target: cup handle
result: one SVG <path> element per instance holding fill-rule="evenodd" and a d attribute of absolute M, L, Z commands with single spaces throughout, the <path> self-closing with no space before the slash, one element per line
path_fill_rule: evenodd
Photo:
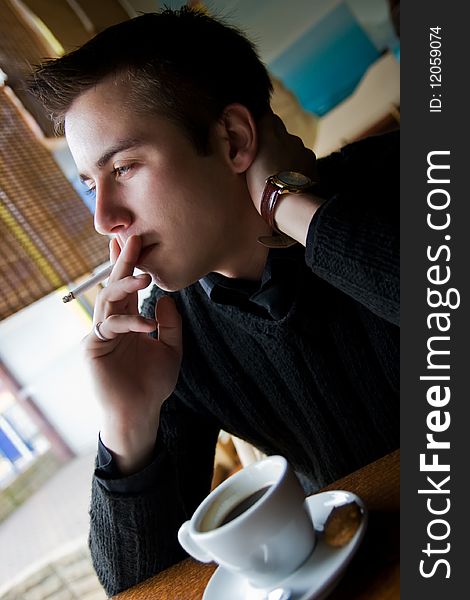
<path fill-rule="evenodd" d="M 199 561 L 208 563 L 213 561 L 214 559 L 199 546 L 194 540 L 191 536 L 189 529 L 190 525 L 190 521 L 188 520 L 182 524 L 178 532 L 178 540 L 180 544 L 186 552 Z"/>

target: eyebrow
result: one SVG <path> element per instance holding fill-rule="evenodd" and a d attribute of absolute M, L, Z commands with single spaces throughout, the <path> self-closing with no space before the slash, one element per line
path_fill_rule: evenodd
<path fill-rule="evenodd" d="M 142 141 L 136 138 L 127 138 L 119 141 L 104 152 L 96 162 L 96 166 L 101 169 L 110 161 L 113 156 L 123 151 L 142 145 Z M 84 182 L 91 179 L 88 175 L 84 174 L 79 174 L 79 177 L 83 184 Z"/>

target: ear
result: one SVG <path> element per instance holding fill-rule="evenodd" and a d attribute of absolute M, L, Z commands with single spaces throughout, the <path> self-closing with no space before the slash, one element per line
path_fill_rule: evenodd
<path fill-rule="evenodd" d="M 248 108 L 240 104 L 230 104 L 225 108 L 222 116 L 217 125 L 216 132 L 224 154 L 224 157 L 233 172 L 239 174 L 246 172 L 251 165 L 256 155 L 258 142 L 256 124 L 252 115 Z"/>

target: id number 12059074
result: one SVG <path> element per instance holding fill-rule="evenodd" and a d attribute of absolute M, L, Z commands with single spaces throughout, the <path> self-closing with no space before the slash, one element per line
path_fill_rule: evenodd
<path fill-rule="evenodd" d="M 429 84 L 432 91 L 432 96 L 429 102 L 429 112 L 442 112 L 442 36 L 441 34 L 442 28 L 438 26 L 429 28 Z"/>

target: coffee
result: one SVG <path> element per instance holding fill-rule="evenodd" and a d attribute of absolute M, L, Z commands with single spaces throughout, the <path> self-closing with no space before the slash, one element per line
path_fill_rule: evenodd
<path fill-rule="evenodd" d="M 234 506 L 221 520 L 217 527 L 220 527 L 228 523 L 236 518 L 242 514 L 246 511 L 252 506 L 269 490 L 271 486 L 269 485 L 264 487 L 263 487 L 251 494 L 247 497 Z"/>
<path fill-rule="evenodd" d="M 315 530 L 309 513 L 306 509 L 304 492 L 292 468 L 284 457 L 275 455 L 249 465 L 229 477 L 211 492 L 198 507 L 191 518 L 183 523 L 178 532 L 178 539 L 185 550 L 196 559 L 203 562 L 215 561 L 228 571 L 244 577 L 256 588 L 272 589 L 299 567 L 311 553 L 315 544 Z"/>

